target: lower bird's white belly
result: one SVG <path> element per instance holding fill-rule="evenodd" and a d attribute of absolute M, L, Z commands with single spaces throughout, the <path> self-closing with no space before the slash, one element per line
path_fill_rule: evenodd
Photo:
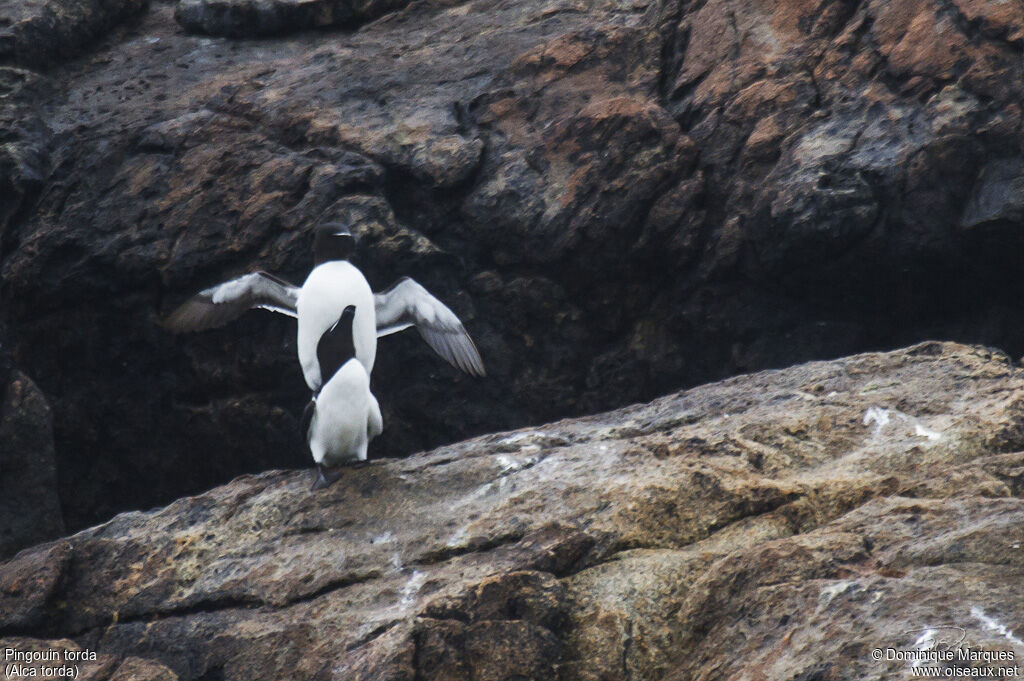
<path fill-rule="evenodd" d="M 315 462 L 329 466 L 366 459 L 369 438 L 368 427 L 373 397 L 369 389 L 369 378 L 358 360 L 353 359 L 348 362 L 325 384 L 316 400 L 315 410 L 310 424 L 309 445 Z"/>
<path fill-rule="evenodd" d="M 297 347 L 300 364 L 307 384 L 314 392 L 320 389 L 323 381 L 320 372 L 316 349 L 321 336 L 337 321 L 347 306 L 354 305 L 356 309 L 353 325 L 353 338 L 356 357 L 363 365 L 368 375 L 372 370 L 375 359 L 377 334 L 373 295 L 368 283 L 360 271 L 346 261 L 331 261 L 317 266 L 307 278 L 299 294 L 296 306 L 298 319 Z"/>

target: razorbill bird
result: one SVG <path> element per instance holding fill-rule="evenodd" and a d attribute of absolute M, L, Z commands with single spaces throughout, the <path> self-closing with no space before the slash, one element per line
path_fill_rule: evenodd
<path fill-rule="evenodd" d="M 317 469 L 317 474 L 313 486 L 314 490 L 328 486 L 340 477 L 338 473 L 328 470 L 333 466 L 354 461 L 366 461 L 368 442 L 382 432 L 383 423 L 378 403 L 370 390 L 369 373 L 358 358 L 354 332 L 359 313 L 358 306 L 347 305 L 337 320 L 319 337 L 315 352 L 318 375 L 323 378 L 323 385 L 310 401 L 303 414 L 302 428 Z"/>
<path fill-rule="evenodd" d="M 335 326 L 343 312 L 354 306 L 354 316 L 346 342 L 354 345 L 354 356 L 361 363 L 368 376 L 372 371 L 375 359 L 377 338 L 373 296 L 370 286 L 360 271 L 347 260 L 354 241 L 347 229 L 341 232 L 330 226 L 316 233 L 316 264 L 299 291 L 295 305 L 298 321 L 297 347 L 299 360 L 307 384 L 315 394 L 331 375 L 322 373 L 319 358 L 319 346 L 328 330 Z"/>
<path fill-rule="evenodd" d="M 315 367 L 313 348 L 321 332 L 337 319 L 337 313 L 348 304 L 355 304 L 358 311 L 355 323 L 356 355 L 370 373 L 375 356 L 375 343 L 371 349 L 367 329 L 375 329 L 377 338 L 414 326 L 433 350 L 452 365 L 471 375 L 484 376 L 486 371 L 475 345 L 457 316 L 445 305 L 414 280 L 404 277 L 386 290 L 372 295 L 373 308 L 366 306 L 364 292 L 370 289 L 361 272 L 347 261 L 355 247 L 355 238 L 344 225 L 329 223 L 317 229 L 314 244 L 316 266 L 301 289 L 267 272 L 253 272 L 203 290 L 171 313 L 164 323 L 165 328 L 175 333 L 196 331 L 221 326 L 239 317 L 249 309 L 260 308 L 299 318 L 299 354 L 307 384 L 315 391 L 320 385 L 319 372 Z M 299 301 L 308 285 L 331 298 L 332 303 L 323 308 L 307 297 L 301 309 Z M 302 309 L 317 312 L 304 327 Z M 328 264 L 333 265 L 322 272 L 316 271 Z M 374 321 L 368 324 L 371 311 Z"/>

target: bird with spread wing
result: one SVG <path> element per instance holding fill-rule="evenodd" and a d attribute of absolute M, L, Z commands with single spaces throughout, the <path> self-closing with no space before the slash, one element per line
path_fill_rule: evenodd
<path fill-rule="evenodd" d="M 326 487 L 339 477 L 329 467 L 367 459 L 367 443 L 382 432 L 383 422 L 376 398 L 371 394 L 369 378 L 375 361 L 378 338 L 414 326 L 430 347 L 455 367 L 473 376 L 486 375 L 478 350 L 456 314 L 414 280 L 405 277 L 383 292 L 373 293 L 363 274 L 348 260 L 355 249 L 355 238 L 345 225 L 330 223 L 316 229 L 314 245 L 315 266 L 300 288 L 272 275 L 258 270 L 200 291 L 170 314 L 163 324 L 172 332 L 192 332 L 221 326 L 243 315 L 248 309 L 261 308 L 297 318 L 297 352 L 304 378 L 313 395 L 304 412 L 301 429 L 317 467 L 314 489 Z"/>
<path fill-rule="evenodd" d="M 477 348 L 463 325 L 454 312 L 413 279 L 404 277 L 388 289 L 373 295 L 377 338 L 414 327 L 433 350 L 452 365 L 470 375 L 483 377 L 486 372 Z M 194 332 L 222 326 L 236 319 L 250 309 L 260 308 L 298 318 L 297 305 L 302 289 L 266 272 L 256 271 L 203 290 L 185 302 L 169 315 L 163 326 L 174 333 Z M 319 230 L 314 248 L 318 265 L 328 261 L 347 260 L 354 246 L 354 240 L 348 230 L 337 226 L 326 226 L 328 230 Z M 367 370 L 372 370 L 372 358 Z"/>

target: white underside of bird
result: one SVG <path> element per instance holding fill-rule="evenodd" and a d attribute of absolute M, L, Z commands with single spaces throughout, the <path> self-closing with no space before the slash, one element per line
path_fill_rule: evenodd
<path fill-rule="evenodd" d="M 355 357 L 346 362 L 322 388 L 315 401 L 315 405 L 307 436 L 311 453 L 315 462 L 328 467 L 350 462 L 367 460 L 368 441 L 381 434 L 383 427 L 382 416 L 376 399 L 370 391 L 369 375 L 360 361 Z"/>
<path fill-rule="evenodd" d="M 361 363 L 367 374 L 372 372 L 376 354 L 377 332 L 373 294 L 367 281 L 360 271 L 347 261 L 330 261 L 318 265 L 310 273 L 298 294 L 296 309 L 298 320 L 297 343 L 298 356 L 306 383 L 314 393 L 322 389 L 322 381 L 317 353 L 317 344 L 325 331 L 332 327 L 347 306 L 354 305 L 356 309 L 353 325 L 353 339 L 356 359 Z"/>

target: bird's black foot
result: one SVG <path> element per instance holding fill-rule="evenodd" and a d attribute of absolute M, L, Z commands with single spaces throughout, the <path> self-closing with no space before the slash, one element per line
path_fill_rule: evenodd
<path fill-rule="evenodd" d="M 339 472 L 327 470 L 322 464 L 318 464 L 315 478 L 311 490 L 312 491 L 320 490 L 329 486 L 338 480 L 342 476 Z"/>

